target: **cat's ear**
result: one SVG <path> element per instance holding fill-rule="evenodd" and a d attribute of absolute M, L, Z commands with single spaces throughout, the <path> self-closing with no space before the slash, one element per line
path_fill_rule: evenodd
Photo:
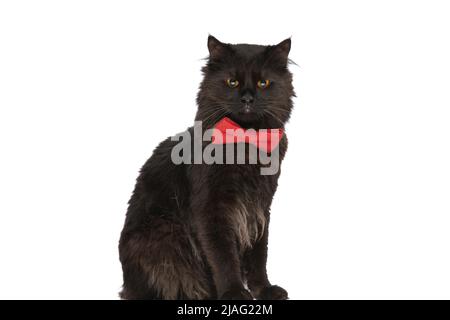
<path fill-rule="evenodd" d="M 277 62 L 283 66 L 287 66 L 288 60 L 288 56 L 290 51 L 291 45 L 291 39 L 289 38 L 284 40 L 278 44 L 270 47 L 270 57 Z"/>
<path fill-rule="evenodd" d="M 275 48 L 278 54 L 283 58 L 287 60 L 289 52 L 290 52 L 291 44 L 291 38 L 289 38 L 284 40 L 275 46 Z"/>
<path fill-rule="evenodd" d="M 222 58 L 230 49 L 229 45 L 221 42 L 218 39 L 211 35 L 209 35 L 208 38 L 208 43 L 207 43 L 210 56 L 210 59 L 216 60 Z"/>

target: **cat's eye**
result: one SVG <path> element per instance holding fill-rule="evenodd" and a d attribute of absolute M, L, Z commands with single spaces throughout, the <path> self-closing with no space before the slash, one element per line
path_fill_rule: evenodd
<path fill-rule="evenodd" d="M 238 87 L 239 83 L 239 81 L 235 79 L 227 79 L 226 81 L 227 85 L 231 88 L 235 88 Z"/>
<path fill-rule="evenodd" d="M 270 80 L 260 80 L 257 82 L 257 86 L 262 89 L 267 88 L 270 84 Z"/>

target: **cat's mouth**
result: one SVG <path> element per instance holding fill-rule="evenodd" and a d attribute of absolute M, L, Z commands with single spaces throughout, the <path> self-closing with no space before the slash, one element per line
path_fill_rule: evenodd
<path fill-rule="evenodd" d="M 230 116 L 231 119 L 243 127 L 247 127 L 245 128 L 251 127 L 251 126 L 259 121 L 259 118 L 256 112 L 246 112 L 242 110 L 238 112 L 232 113 Z"/>

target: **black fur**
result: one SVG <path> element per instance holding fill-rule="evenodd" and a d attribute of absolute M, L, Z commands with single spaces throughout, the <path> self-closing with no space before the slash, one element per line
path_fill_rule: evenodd
<path fill-rule="evenodd" d="M 260 175 L 261 164 L 187 164 L 175 165 L 171 160 L 171 151 L 176 142 L 167 139 L 160 144 L 141 170 L 129 206 L 119 245 L 124 281 L 121 297 L 127 299 L 287 299 L 287 292 L 279 286 L 272 286 L 267 277 L 266 269 L 268 230 L 271 202 L 277 187 L 279 172 L 274 175 Z M 198 96 L 198 111 L 195 120 L 203 120 L 203 129 L 210 128 L 225 115 L 246 128 L 283 128 L 291 113 L 293 96 L 292 75 L 287 69 L 290 38 L 275 46 L 264 46 L 243 44 L 235 45 L 225 44 L 210 36 L 207 41 L 210 54 L 207 64 L 203 69 L 204 77 Z M 278 148 L 282 160 L 287 149 L 287 139 L 284 135 Z M 257 80 L 270 79 L 270 86 L 264 89 L 257 88 Z M 228 78 L 239 80 L 239 87 L 231 88 L 225 84 Z M 244 103 L 240 100 L 244 95 L 252 97 L 253 101 Z M 250 112 L 244 112 L 243 107 L 250 108 Z"/>

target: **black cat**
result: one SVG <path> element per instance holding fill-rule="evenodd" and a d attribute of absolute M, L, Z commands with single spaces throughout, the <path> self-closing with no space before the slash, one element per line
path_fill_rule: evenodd
<path fill-rule="evenodd" d="M 261 175 L 261 164 L 175 164 L 171 156 L 173 147 L 178 143 L 169 138 L 161 143 L 143 167 L 130 200 L 124 228 L 122 232 L 119 246 L 124 282 L 121 297 L 127 299 L 286 299 L 288 295 L 284 289 L 269 282 L 266 271 L 268 232 L 271 202 L 277 187 L 279 172 L 269 175 Z M 209 58 L 203 70 L 204 76 L 197 99 L 198 109 L 196 120 L 203 121 L 203 130 L 211 128 L 225 116 L 246 129 L 283 129 L 290 116 L 293 96 L 292 76 L 287 67 L 291 41 L 287 39 L 277 45 L 269 46 L 242 44 L 234 45 L 222 43 L 210 35 L 208 39 Z M 281 162 L 287 148 L 287 139 L 284 133 L 277 147 Z"/>

